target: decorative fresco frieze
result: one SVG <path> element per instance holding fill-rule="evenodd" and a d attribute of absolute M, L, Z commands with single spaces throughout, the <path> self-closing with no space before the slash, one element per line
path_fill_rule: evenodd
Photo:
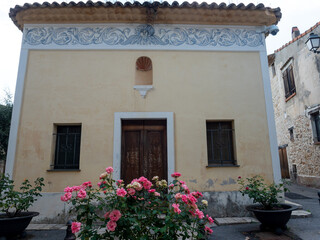
<path fill-rule="evenodd" d="M 84 45 L 131 46 L 173 46 L 224 47 L 237 46 L 258 47 L 264 45 L 263 36 L 261 33 L 255 30 L 247 29 L 219 28 L 211 28 L 195 26 L 170 26 L 170 27 L 145 24 L 141 25 L 135 25 L 119 27 L 119 26 L 75 27 L 56 26 L 44 27 L 39 27 L 33 26 L 24 28 L 24 34 L 23 43 L 34 46 L 41 45 L 57 45 L 61 46 Z"/>

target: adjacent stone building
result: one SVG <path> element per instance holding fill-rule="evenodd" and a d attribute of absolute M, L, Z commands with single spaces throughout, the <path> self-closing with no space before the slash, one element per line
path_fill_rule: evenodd
<path fill-rule="evenodd" d="M 296 26 L 292 28 L 292 40 L 277 50 L 272 54 L 268 56 L 271 84 L 274 108 L 282 176 L 284 178 L 290 178 L 299 183 L 316 187 L 320 187 L 320 122 L 319 118 L 320 100 L 320 54 L 309 51 L 305 43 L 311 33 L 320 34 L 320 21 L 317 24 L 305 32 L 301 34 Z"/>

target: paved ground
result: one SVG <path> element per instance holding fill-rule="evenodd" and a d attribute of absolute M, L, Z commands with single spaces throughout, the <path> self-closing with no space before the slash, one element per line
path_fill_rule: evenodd
<path fill-rule="evenodd" d="M 270 232 L 259 232 L 259 223 L 250 223 L 233 225 L 217 226 L 213 226 L 213 233 L 208 240 L 320 240 L 320 206 L 317 193 L 320 190 L 294 185 L 289 186 L 292 193 L 300 194 L 292 197 L 295 197 L 295 199 L 287 198 L 287 200 L 301 204 L 305 210 L 309 210 L 313 216 L 306 218 L 290 219 L 287 230 L 284 235 L 278 236 Z M 27 237 L 22 239 L 35 240 L 63 240 L 66 234 L 65 227 L 62 225 L 30 225 L 27 231 Z M 307 197 L 309 198 L 296 199 L 299 195 L 303 197 Z"/>
<path fill-rule="evenodd" d="M 302 187 L 297 185 L 292 184 L 289 188 L 292 193 L 296 193 L 302 196 L 309 197 L 309 199 L 294 199 L 286 198 L 289 200 L 301 204 L 305 210 L 309 210 L 312 214 L 312 216 L 307 218 L 291 219 L 288 223 L 288 229 L 285 234 L 280 237 L 272 233 L 268 232 L 263 233 L 259 232 L 259 224 L 257 223 L 235 225 L 219 226 L 213 228 L 213 235 L 208 239 L 213 240 L 320 240 L 320 206 L 317 193 L 319 190 L 311 188 Z"/>

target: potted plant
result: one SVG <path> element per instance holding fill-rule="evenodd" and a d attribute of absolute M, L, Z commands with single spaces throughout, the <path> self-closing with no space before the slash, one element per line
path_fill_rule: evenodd
<path fill-rule="evenodd" d="M 212 229 L 205 224 L 213 224 L 213 219 L 202 211 L 208 206 L 207 200 L 200 200 L 203 193 L 190 191 L 185 182 L 178 180 L 181 174 L 177 173 L 172 174 L 175 180 L 169 185 L 166 180 L 160 180 L 157 176 L 150 180 L 142 176 L 126 184 L 121 180 L 115 181 L 112 177 L 113 168 L 108 167 L 105 172 L 100 175 L 100 180 L 97 188 L 93 188 L 91 182 L 85 182 L 79 186 L 67 187 L 64 190 L 65 194 L 61 196 L 61 200 L 73 204 L 76 215 L 76 221 L 72 222 L 72 232 L 77 234 L 78 239 L 126 239 L 130 240 L 151 239 L 173 240 L 178 239 L 204 239 L 207 235 L 212 233 Z"/>
<path fill-rule="evenodd" d="M 274 230 L 276 234 L 281 235 L 283 230 L 287 229 L 286 225 L 289 220 L 291 216 L 292 211 L 297 209 L 297 207 L 287 204 L 281 203 L 279 201 L 282 197 L 283 193 L 288 191 L 284 183 L 277 184 L 273 183 L 269 184 L 270 185 L 266 184 L 261 176 L 258 175 L 244 180 L 240 177 L 238 177 L 238 182 L 241 186 L 239 191 L 244 195 L 248 195 L 248 197 L 252 199 L 255 204 L 247 206 L 246 209 L 253 212 L 257 219 L 261 222 L 260 229 L 263 230 L 270 229 Z"/>
<path fill-rule="evenodd" d="M 27 212 L 28 208 L 36 201 L 36 197 L 41 196 L 40 192 L 42 189 L 44 178 L 37 178 L 34 182 L 34 186 L 32 186 L 29 180 L 25 179 L 21 185 L 20 191 L 14 190 L 14 181 L 7 176 L 3 175 L 0 180 L 0 237 L 4 236 L 4 237 L 8 236 L 9 237 L 14 236 L 21 235 L 29 224 L 33 217 L 40 214 L 37 212 Z"/>

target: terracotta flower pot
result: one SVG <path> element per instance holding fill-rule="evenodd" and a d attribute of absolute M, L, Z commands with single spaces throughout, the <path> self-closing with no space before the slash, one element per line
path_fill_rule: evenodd
<path fill-rule="evenodd" d="M 12 217 L 8 217 L 4 214 L 0 214 L 0 237 L 9 237 L 16 236 L 20 234 L 22 234 L 29 224 L 33 217 L 37 216 L 40 214 L 37 212 L 21 212 L 18 216 Z"/>
<path fill-rule="evenodd" d="M 270 229 L 275 231 L 276 234 L 280 235 L 284 232 L 282 231 L 287 229 L 286 225 L 289 220 L 291 216 L 292 211 L 296 210 L 297 208 L 298 207 L 286 204 L 279 204 L 279 209 L 271 210 L 267 210 L 263 209 L 262 205 L 258 204 L 253 204 L 255 205 L 250 205 L 245 208 L 249 211 L 252 211 L 256 217 L 260 222 L 261 223 L 260 228 L 262 230 Z"/>

